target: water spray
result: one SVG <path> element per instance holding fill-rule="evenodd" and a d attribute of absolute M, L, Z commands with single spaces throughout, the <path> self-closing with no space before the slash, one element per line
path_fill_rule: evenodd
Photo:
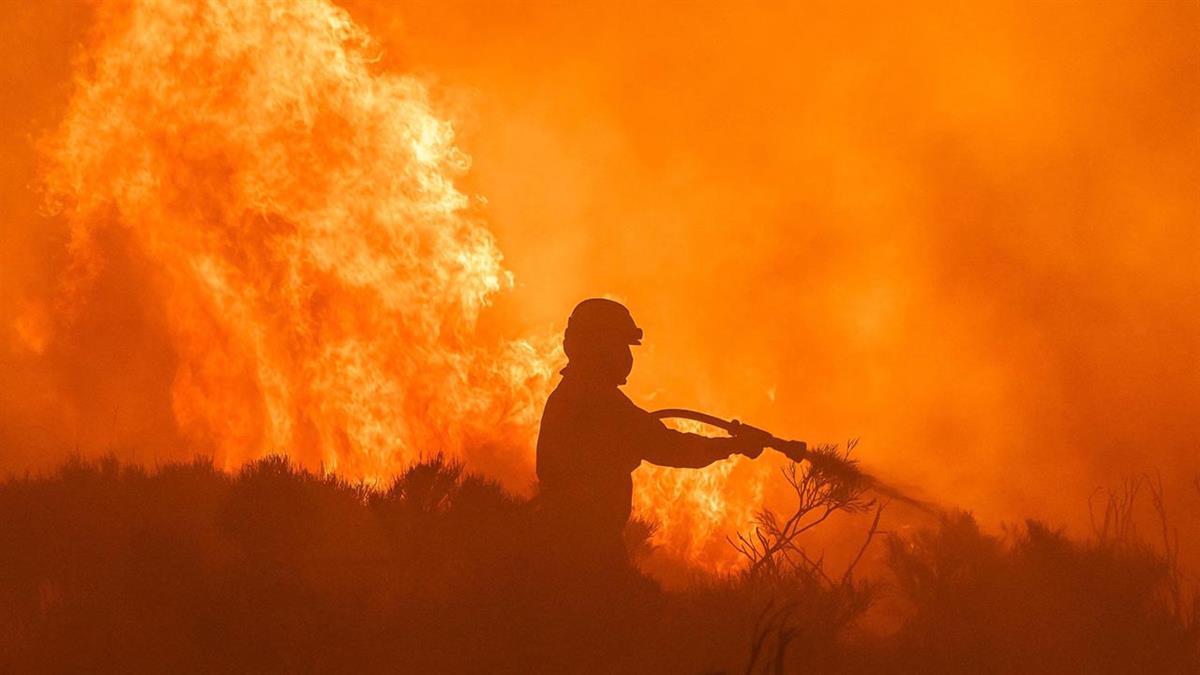
<path fill-rule="evenodd" d="M 931 515 L 940 514 L 943 510 L 931 503 L 911 496 L 897 487 L 863 471 L 858 462 L 836 453 L 809 448 L 804 441 L 783 439 L 765 430 L 734 420 L 728 420 L 706 413 L 682 408 L 669 408 L 651 412 L 652 416 L 658 419 L 676 418 L 693 420 L 723 430 L 731 436 L 755 435 L 764 439 L 764 445 L 781 453 L 794 463 L 807 462 L 816 469 L 848 482 L 854 482 L 890 499 L 902 502 Z"/>

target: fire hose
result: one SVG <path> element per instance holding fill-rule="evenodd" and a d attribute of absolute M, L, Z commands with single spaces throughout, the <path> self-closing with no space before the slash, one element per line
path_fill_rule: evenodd
<path fill-rule="evenodd" d="M 793 462 L 808 461 L 814 468 L 844 480 L 854 481 L 884 496 L 904 502 L 930 514 L 940 513 L 940 508 L 929 502 L 915 498 L 861 470 L 856 462 L 836 453 L 810 450 L 805 442 L 782 439 L 767 431 L 735 420 L 728 420 L 706 413 L 682 408 L 670 408 L 650 412 L 651 416 L 658 419 L 675 418 L 692 420 L 723 430 L 731 436 L 754 435 L 762 439 L 765 446 L 777 450 Z"/>
<path fill-rule="evenodd" d="M 741 422 L 737 420 L 726 420 L 710 414 L 687 409 L 671 408 L 654 411 L 650 414 L 657 419 L 671 418 L 681 418 L 700 422 L 723 430 L 732 436 L 755 435 L 765 439 L 765 446 L 770 447 L 780 452 L 796 463 L 811 458 L 806 443 L 802 441 L 784 440 L 762 429 Z"/>

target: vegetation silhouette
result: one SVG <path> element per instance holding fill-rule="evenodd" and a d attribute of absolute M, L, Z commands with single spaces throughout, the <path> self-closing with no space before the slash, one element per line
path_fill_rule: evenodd
<path fill-rule="evenodd" d="M 760 514 L 758 531 L 743 533 L 749 565 L 739 574 L 701 579 L 683 590 L 664 592 L 644 578 L 636 588 L 597 581 L 564 587 L 544 584 L 540 526 L 529 503 L 437 456 L 412 467 L 386 486 L 373 487 L 303 470 L 282 457 L 268 457 L 228 474 L 204 459 L 147 470 L 110 459 L 70 461 L 51 474 L 11 478 L 0 484 L 0 672 L 69 672 L 744 673 L 821 672 L 844 673 L 1196 673 L 1198 620 L 1169 554 L 1140 540 L 1130 525 L 1133 496 L 1111 500 L 1093 538 L 1080 542 L 1033 521 L 1001 537 L 985 534 L 966 513 L 945 518 L 937 527 L 904 536 L 888 534 L 884 548 L 890 573 L 868 582 L 828 570 L 800 541 L 828 507 L 877 509 L 853 490 L 826 484 L 803 467 L 789 469 L 797 495 L 796 514 Z M 899 624 L 887 632 L 864 628 L 880 612 Z M 628 529 L 635 550 L 644 549 L 647 523 Z"/>

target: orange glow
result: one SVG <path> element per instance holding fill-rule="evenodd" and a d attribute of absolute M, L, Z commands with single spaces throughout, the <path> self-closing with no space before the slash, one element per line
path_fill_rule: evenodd
<path fill-rule="evenodd" d="M 729 571 L 739 562 L 735 552 L 726 544 L 725 535 L 752 527 L 755 513 L 763 506 L 764 484 L 773 471 L 766 459 L 757 464 L 736 456 L 700 470 L 679 470 L 644 464 L 635 472 L 634 491 L 635 514 L 657 523 L 658 528 L 651 540 L 654 545 L 671 556 L 695 563 L 714 571 Z M 712 433 L 704 425 L 686 420 L 673 420 L 672 427 L 695 433 Z"/>
<path fill-rule="evenodd" d="M 0 471 L 47 465 L 73 447 L 149 460 L 210 452 L 228 467 L 274 451 L 352 478 L 381 481 L 421 455 L 444 452 L 522 492 L 532 483 L 532 443 L 542 403 L 562 362 L 557 343 L 568 311 L 580 298 L 605 294 L 625 300 L 647 335 L 626 391 L 642 407 L 691 406 L 815 442 L 861 437 L 860 456 L 884 474 L 976 511 L 986 523 L 1030 515 L 1087 527 L 1087 495 L 1136 471 L 1164 470 L 1177 514 L 1193 508 L 1200 406 L 1200 77 L 1195 3 L 1106 3 L 1102 6 L 930 3 L 920 7 L 813 5 L 736 9 L 722 2 L 689 5 L 446 2 L 107 0 L 80 9 L 14 8 L 13 25 L 38 24 L 5 50 L 16 82 L 2 118 L 13 153 L 3 166 L 7 245 L 0 253 L 0 363 L 18 385 L 0 394 L 0 443 L 15 449 Z M 737 563 L 724 538 L 778 498 L 777 457 L 682 472 L 645 466 L 635 474 L 637 510 L 662 524 L 655 541 L 665 553 L 717 570 Z"/>
<path fill-rule="evenodd" d="M 512 284 L 493 238 L 452 181 L 469 163 L 453 144 L 453 131 L 430 110 L 424 85 L 412 78 L 374 72 L 375 47 L 344 11 L 322 1 L 271 6 L 256 2 L 137 3 L 101 23 L 101 36 L 61 126 L 46 144 L 49 192 L 70 219 L 74 294 L 83 295 L 102 261 L 97 232 L 119 227 L 154 268 L 150 296 L 163 303 L 177 366 L 171 391 L 173 414 L 192 448 L 212 452 L 229 467 L 268 453 L 286 453 L 350 477 L 381 480 L 428 452 L 470 458 L 471 448 L 485 443 L 529 447 L 550 353 L 527 341 L 484 343 L 474 337 L 479 313 L 495 293 Z"/>
<path fill-rule="evenodd" d="M 453 185 L 470 162 L 454 145 L 453 128 L 430 108 L 426 86 L 414 78 L 383 73 L 373 66 L 378 49 L 344 11 L 326 2 L 298 2 L 280 9 L 249 1 L 200 6 L 189 3 L 137 3 L 101 22 L 101 35 L 61 125 L 45 144 L 49 195 L 71 222 L 72 273 L 68 303 L 83 302 L 105 259 L 97 233 L 116 227 L 153 267 L 150 295 L 164 306 L 172 351 L 178 360 L 170 392 L 174 419 L 190 448 L 215 455 L 228 469 L 265 454 L 285 453 L 343 476 L 377 482 L 393 476 L 423 454 L 445 452 L 520 489 L 528 485 L 533 435 L 558 353 L 552 337 L 488 342 L 476 330 L 480 311 L 512 283 L 494 239 L 467 197 Z M 721 536 L 732 524 L 747 525 L 762 489 L 729 493 L 732 461 L 703 471 L 683 473 L 649 468 L 639 474 L 638 510 L 660 522 L 659 545 L 696 563 L 730 561 Z M 47 339 L 35 318 L 22 318 L 17 331 L 35 352 Z"/>

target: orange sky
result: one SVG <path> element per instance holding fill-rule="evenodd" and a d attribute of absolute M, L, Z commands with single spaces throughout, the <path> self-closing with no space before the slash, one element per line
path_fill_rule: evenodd
<path fill-rule="evenodd" d="M 713 5 L 683 11 L 639 5 L 424 3 L 401 13 L 350 6 L 394 43 L 384 60 L 434 75 L 463 119 L 463 144 L 475 160 L 468 185 L 489 200 L 489 217 L 520 285 L 499 306 L 531 326 L 556 325 L 575 298 L 605 291 L 627 300 L 649 335 L 629 388 L 645 401 L 699 405 L 811 438 L 862 437 L 864 456 L 983 511 L 1077 516 L 1090 489 L 1151 466 L 1186 479 L 1200 467 L 1200 179 L 1200 14 L 1188 3 L 1017 6 L 1005 3 L 929 4 L 919 9 L 809 2 L 747 10 Z"/>
<path fill-rule="evenodd" d="M 1034 515 L 1083 526 L 1089 493 L 1135 472 L 1162 470 L 1177 511 L 1199 508 L 1200 496 L 1189 484 L 1200 470 L 1200 53 L 1200 10 L 1189 2 L 1069 4 L 949 3 L 900 8 L 810 2 L 754 9 L 667 4 L 651 10 L 639 3 L 383 3 L 354 0 L 343 5 L 377 39 L 380 72 L 413 72 L 430 87 L 433 111 L 451 121 L 472 168 L 456 181 L 490 231 L 516 281 L 480 317 L 485 335 L 540 338 L 558 331 L 574 301 L 606 293 L 626 301 L 647 333 L 628 390 L 640 404 L 695 406 L 814 441 L 860 437 L 860 456 L 886 473 L 994 520 Z M 0 396 L 0 436 L 7 470 L 43 465 L 77 446 L 88 453 L 111 448 L 142 460 L 189 455 L 172 398 L 182 354 L 165 296 L 144 290 L 160 268 L 109 230 L 104 269 L 65 325 L 60 298 L 69 263 L 65 219 L 39 216 L 33 141 L 58 126 L 69 101 L 71 64 L 91 14 L 54 3 L 46 7 L 5 7 L 3 133 L 4 252 L 0 253 L 2 365 L 12 383 Z"/>

